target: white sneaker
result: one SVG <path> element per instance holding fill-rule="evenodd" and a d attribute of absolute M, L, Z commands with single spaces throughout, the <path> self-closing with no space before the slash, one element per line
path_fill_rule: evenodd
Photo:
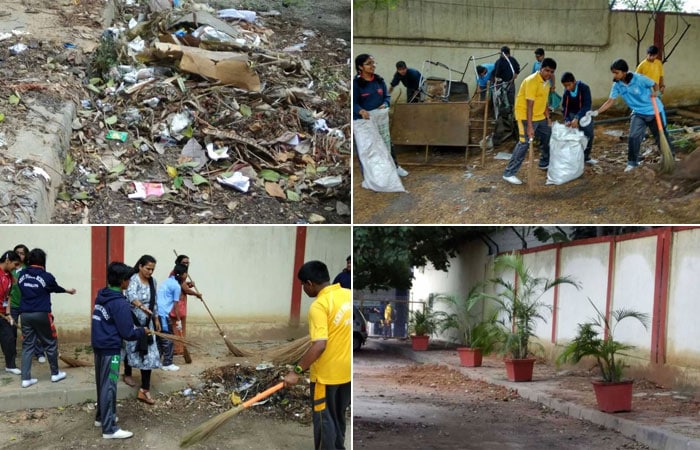
<path fill-rule="evenodd" d="M 97 427 L 101 427 L 101 421 L 96 421 L 98 420 L 94 421 L 94 426 Z M 119 418 L 117 417 L 115 417 L 115 423 L 117 423 L 119 422 Z"/>
<path fill-rule="evenodd" d="M 637 168 L 637 166 L 630 165 L 628 164 L 624 170 L 625 173 L 629 172 Z"/>
<path fill-rule="evenodd" d="M 164 366 L 163 365 L 162 370 L 169 371 L 177 371 L 181 368 L 180 367 L 173 364 L 169 364 L 171 365 Z"/>
<path fill-rule="evenodd" d="M 62 380 L 66 378 L 66 373 L 64 372 L 59 371 L 56 375 L 52 375 L 51 377 L 51 381 L 53 382 L 57 382 Z"/>
<path fill-rule="evenodd" d="M 40 356 L 38 359 L 38 362 L 41 363 L 46 363 L 46 358 L 44 356 Z"/>
<path fill-rule="evenodd" d="M 397 174 L 401 177 L 405 177 L 409 175 L 409 172 L 402 168 L 403 167 L 398 166 L 397 169 Z"/>
<path fill-rule="evenodd" d="M 104 434 L 101 436 L 105 439 L 124 439 L 129 438 L 133 436 L 133 432 L 128 431 L 120 429 L 115 432 L 111 434 Z"/>
<path fill-rule="evenodd" d="M 33 379 L 26 380 L 22 380 L 21 384 L 22 388 L 27 388 L 37 383 L 38 381 L 37 379 L 31 378 Z"/>
<path fill-rule="evenodd" d="M 5 371 L 16 375 L 21 375 L 21 370 L 17 368 L 6 368 Z"/>
<path fill-rule="evenodd" d="M 519 178 L 514 175 L 512 176 L 505 176 L 504 174 L 503 179 L 506 181 L 512 184 L 519 185 L 523 183 Z"/>
<path fill-rule="evenodd" d="M 594 165 L 598 164 L 598 160 L 594 159 L 591 158 L 591 159 L 586 160 L 585 163 L 590 165 Z"/>

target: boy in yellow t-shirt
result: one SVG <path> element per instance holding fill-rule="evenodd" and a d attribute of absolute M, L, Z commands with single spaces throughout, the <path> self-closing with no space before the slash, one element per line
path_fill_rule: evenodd
<path fill-rule="evenodd" d="M 659 51 L 658 47 L 651 45 L 647 50 L 647 56 L 637 67 L 636 72 L 646 76 L 655 82 L 654 90 L 663 93 L 665 89 L 663 65 L 660 59 Z"/>
<path fill-rule="evenodd" d="M 313 407 L 314 443 L 316 449 L 344 449 L 346 426 L 345 415 L 351 400 L 351 315 L 352 306 L 350 290 L 342 288 L 339 284 L 330 285 L 330 276 L 326 265 L 319 261 L 308 261 L 300 269 L 296 277 L 302 282 L 303 290 L 308 296 L 317 298 L 311 305 L 308 312 L 309 330 L 312 345 L 302 357 L 293 370 L 285 376 L 285 385 L 289 386 L 297 384 L 300 376 L 305 370 L 310 369 L 311 387 L 310 391 Z"/>
<path fill-rule="evenodd" d="M 521 180 L 515 175 L 519 169 L 528 151 L 528 142 L 536 136 L 540 140 L 541 154 L 538 167 L 543 170 L 548 168 L 549 162 L 549 143 L 551 135 L 551 123 L 547 102 L 550 90 L 548 81 L 553 75 L 556 68 L 556 62 L 550 58 L 544 58 L 540 70 L 527 77 L 521 84 L 515 103 L 515 117 L 518 124 L 519 134 L 519 141 L 514 149 L 510 160 L 503 174 L 503 179 L 512 184 L 522 184 Z"/>

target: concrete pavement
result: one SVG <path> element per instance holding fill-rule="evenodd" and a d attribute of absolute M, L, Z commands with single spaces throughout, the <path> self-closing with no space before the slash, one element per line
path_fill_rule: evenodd
<path fill-rule="evenodd" d="M 623 413 L 611 414 L 602 412 L 572 401 L 565 401 L 555 397 L 552 392 L 561 390 L 557 379 L 548 379 L 538 374 L 537 368 L 532 382 L 518 383 L 507 381 L 502 363 L 495 358 L 489 358 L 489 364 L 485 361 L 484 366 L 477 368 L 468 368 L 459 366 L 459 359 L 455 350 L 446 350 L 434 345 L 427 351 L 423 352 L 412 351 L 409 339 L 405 341 L 391 339 L 374 341 L 386 352 L 394 352 L 419 363 L 444 365 L 458 371 L 467 377 L 516 390 L 520 396 L 577 419 L 585 420 L 618 432 L 623 435 L 645 444 L 654 449 L 663 450 L 679 450 L 700 449 L 700 418 L 697 414 L 693 417 L 684 417 L 670 416 L 653 424 L 637 413 Z"/>

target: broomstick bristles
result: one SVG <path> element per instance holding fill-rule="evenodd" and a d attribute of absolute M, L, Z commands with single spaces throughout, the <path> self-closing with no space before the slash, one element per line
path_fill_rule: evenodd
<path fill-rule="evenodd" d="M 207 438 L 222 425 L 228 420 L 245 408 L 236 407 L 222 413 L 214 417 L 203 423 L 182 438 L 180 443 L 180 447 L 187 447 L 203 441 Z"/>
<path fill-rule="evenodd" d="M 667 139 L 662 129 L 659 132 L 659 148 L 662 155 L 661 168 L 663 173 L 671 173 L 675 166 L 675 162 L 674 157 Z"/>
<path fill-rule="evenodd" d="M 282 345 L 270 350 L 266 353 L 266 357 L 276 364 L 280 365 L 296 363 L 308 349 L 311 345 L 311 340 L 309 335 L 306 335 L 287 344 Z"/>
<path fill-rule="evenodd" d="M 184 345 L 196 348 L 201 348 L 201 345 L 192 342 L 181 336 L 176 335 L 167 333 L 159 332 L 151 329 L 151 333 L 158 337 L 181 343 Z"/>

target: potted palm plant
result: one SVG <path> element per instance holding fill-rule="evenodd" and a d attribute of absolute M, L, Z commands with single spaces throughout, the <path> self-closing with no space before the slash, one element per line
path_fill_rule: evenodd
<path fill-rule="evenodd" d="M 546 321 L 545 312 L 551 310 L 551 306 L 542 300 L 544 293 L 561 284 L 569 284 L 579 289 L 579 284 L 568 276 L 563 276 L 552 279 L 534 276 L 531 270 L 524 262 L 522 255 L 512 253 L 499 256 L 494 260 L 496 272 L 509 269 L 514 271 L 516 279 L 515 283 L 501 278 L 491 280 L 501 290 L 495 295 L 487 296 L 497 302 L 500 319 L 502 351 L 506 356 L 505 362 L 508 380 L 513 381 L 531 381 L 534 367 L 535 358 L 531 357 L 530 338 L 535 336 L 535 325 L 538 320 Z"/>
<path fill-rule="evenodd" d="M 411 311 L 409 321 L 409 331 L 411 335 L 412 349 L 416 351 L 424 351 L 428 349 L 429 341 L 429 337 L 437 331 L 439 322 L 439 317 L 433 310 L 433 300 L 431 299 L 425 304 L 423 309 L 418 309 Z"/>
<path fill-rule="evenodd" d="M 589 356 L 595 358 L 596 364 L 600 371 L 602 379 L 592 381 L 598 406 L 601 411 L 610 413 L 627 411 L 631 411 L 633 380 L 623 380 L 623 370 L 628 365 L 618 356 L 624 352 L 630 350 L 635 347 L 615 340 L 614 335 L 615 329 L 622 320 L 629 319 L 637 319 L 647 330 L 649 318 L 648 314 L 624 308 L 613 310 L 609 316 L 602 313 L 589 298 L 588 300 L 596 311 L 596 317 L 585 323 L 579 324 L 578 332 L 576 336 L 564 349 L 557 359 L 557 364 L 568 362 L 577 363 L 584 357 Z"/>
<path fill-rule="evenodd" d="M 482 320 L 482 316 L 475 306 L 483 302 L 482 284 L 478 284 L 471 289 L 465 298 L 447 295 L 439 295 L 435 299 L 448 305 L 449 311 L 445 312 L 440 322 L 442 332 L 453 329 L 457 331 L 457 338 L 461 347 L 457 348 L 461 365 L 467 367 L 481 367 L 483 355 L 490 353 L 494 348 L 497 330 L 495 326 L 495 314 Z"/>

